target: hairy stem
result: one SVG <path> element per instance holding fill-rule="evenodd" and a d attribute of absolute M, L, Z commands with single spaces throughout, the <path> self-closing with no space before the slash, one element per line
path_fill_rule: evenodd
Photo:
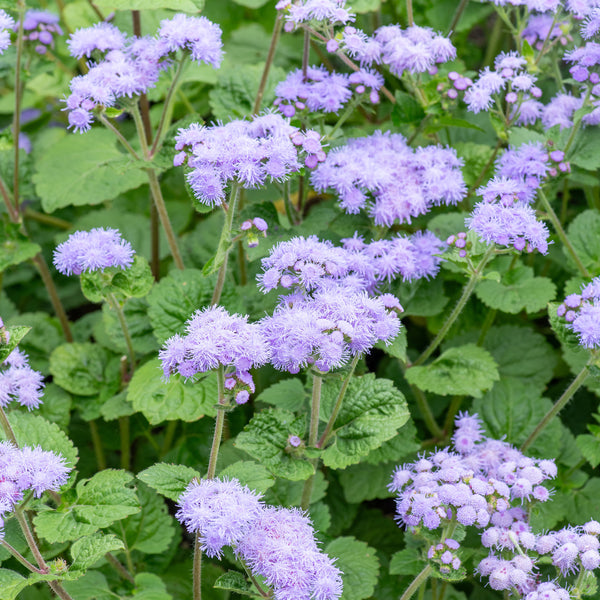
<path fill-rule="evenodd" d="M 480 279 L 484 269 L 494 253 L 495 246 L 491 245 L 486 252 L 480 262 L 475 269 L 466 285 L 464 287 L 461 296 L 452 312 L 434 339 L 418 358 L 414 362 L 411 366 L 416 366 L 420 365 L 426 361 L 443 340 L 451 327 L 461 313 Z"/>
<path fill-rule="evenodd" d="M 33 533 L 25 516 L 22 507 L 17 507 L 13 513 L 18 521 L 30 549 L 39 567 L 44 572 L 48 574 L 49 570 L 40 552 L 35 539 Z"/>
<path fill-rule="evenodd" d="M 573 259 L 578 269 L 584 277 L 590 277 L 589 272 L 583 264 L 575 249 L 569 240 L 564 229 L 561 224 L 548 199 L 541 188 L 538 191 L 538 195 L 544 208 L 560 239 Z"/>
<path fill-rule="evenodd" d="M 199 531 L 196 532 L 194 540 L 193 574 L 193 600 L 201 600 L 202 595 L 201 592 L 201 578 L 202 556 L 202 551 Z"/>
<path fill-rule="evenodd" d="M 239 184 L 233 182 L 230 192 L 228 207 L 226 212 L 224 225 L 222 230 L 216 255 L 217 259 L 222 259 L 217 276 L 217 280 L 211 301 L 211 304 L 218 304 L 221 296 L 225 281 L 228 261 L 228 256 L 231 249 L 231 234 L 240 188 Z"/>
<path fill-rule="evenodd" d="M 13 547 L 9 543 L 4 540 L 0 540 L 0 544 L 16 559 L 26 568 L 31 571 L 43 575 L 44 571 L 36 567 L 31 563 L 24 557 Z"/>
<path fill-rule="evenodd" d="M 282 11 L 278 11 L 275 21 L 272 34 L 269 48 L 265 64 L 257 92 L 252 112 L 254 115 L 259 113 L 268 77 L 273 61 L 283 25 L 283 15 Z"/>
<path fill-rule="evenodd" d="M 416 402 L 428 430 L 436 439 L 441 440 L 444 434 L 442 430 L 437 423 L 428 402 L 424 392 L 415 386 L 411 386 L 411 391 L 412 391 Z"/>
<path fill-rule="evenodd" d="M 432 572 L 432 569 L 430 565 L 426 565 L 422 570 L 413 580 L 406 590 L 404 592 L 400 598 L 400 600 L 409 600 L 414 594 L 421 585 L 428 579 Z"/>
<path fill-rule="evenodd" d="M 591 366 L 596 361 L 596 357 L 592 357 L 575 378 L 561 396 L 538 424 L 534 430 L 528 437 L 522 445 L 520 449 L 524 452 L 530 446 L 551 421 L 564 407 L 584 382 L 588 375 Z"/>
<path fill-rule="evenodd" d="M 127 140 L 121 133 L 110 121 L 103 113 L 98 114 L 98 118 L 103 125 L 116 136 L 117 140 L 121 143 L 131 156 L 137 160 L 140 160 L 140 157 Z"/>
<path fill-rule="evenodd" d="M 316 445 L 319 448 L 323 448 L 329 439 L 331 435 L 335 422 L 341 408 L 347 389 L 356 367 L 362 355 L 358 353 L 354 358 L 351 364 L 349 373 L 347 375 L 344 380 L 335 403 L 334 408 L 323 433 Z"/>
<path fill-rule="evenodd" d="M 454 14 L 451 22 L 447 30 L 446 35 L 449 36 L 453 32 L 457 25 L 467 5 L 469 0 L 461 0 Z"/>
<path fill-rule="evenodd" d="M 314 373 L 313 378 L 311 408 L 308 447 L 312 448 L 317 447 L 320 410 L 321 393 L 322 385 L 322 377 Z M 301 502 L 301 507 L 303 511 L 309 508 L 314 482 L 315 475 L 313 474 L 305 482 L 302 493 Z M 313 465 L 316 469 L 319 460 L 313 460 Z"/>
<path fill-rule="evenodd" d="M 414 25 L 414 20 L 413 7 L 412 0 L 406 0 L 406 4 L 407 18 L 408 26 L 411 27 Z"/>
<path fill-rule="evenodd" d="M 105 554 L 105 557 L 110 564 L 112 565 L 122 578 L 128 581 L 134 585 L 135 581 L 133 577 L 121 563 L 112 553 L 109 552 Z"/>
<path fill-rule="evenodd" d="M 122 333 L 123 333 L 127 350 L 129 362 L 129 370 L 130 376 L 132 376 L 136 365 L 136 358 L 131 335 L 125 316 L 123 308 L 112 292 L 107 297 L 107 301 L 110 307 L 114 310 L 117 315 Z"/>
<path fill-rule="evenodd" d="M 8 441 L 12 442 L 16 447 L 20 447 L 17 441 L 13 430 L 11 426 L 5 411 L 4 412 L 4 407 L 0 406 L 0 424 L 6 437 Z"/>
<path fill-rule="evenodd" d="M 121 468 L 127 471 L 130 471 L 131 455 L 130 428 L 130 421 L 128 416 L 123 416 L 119 418 L 120 445 L 121 453 Z"/>

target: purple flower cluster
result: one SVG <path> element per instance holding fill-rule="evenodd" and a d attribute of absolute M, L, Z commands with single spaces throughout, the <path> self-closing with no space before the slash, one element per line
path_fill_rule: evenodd
<path fill-rule="evenodd" d="M 492 0 L 498 6 L 525 6 L 529 11 L 544 12 L 556 12 L 558 8 L 561 4 L 560 0 Z"/>
<path fill-rule="evenodd" d="M 364 32 L 353 27 L 346 27 L 343 33 L 342 50 L 357 61 L 363 66 L 368 66 L 374 64 L 382 64 L 388 66 L 391 72 L 400 78 L 405 71 L 412 74 L 427 72 L 434 75 L 437 71 L 437 64 L 453 60 L 456 56 L 456 49 L 448 38 L 427 27 L 413 26 L 403 29 L 398 25 L 386 25 L 377 29 L 372 37 L 367 36 Z"/>
<path fill-rule="evenodd" d="M 260 233 L 265 238 L 268 227 L 268 225 L 265 220 L 259 217 L 255 217 L 254 219 L 244 221 L 240 226 L 240 230 L 246 234 L 247 241 L 250 248 L 259 246 L 259 237 Z"/>
<path fill-rule="evenodd" d="M 460 548 L 460 544 L 455 540 L 451 538 L 446 538 L 441 542 L 430 547 L 427 553 L 427 557 L 430 561 L 434 561 L 438 566 L 438 568 L 442 574 L 449 574 L 459 569 L 461 565 L 461 561 L 455 552 Z"/>
<path fill-rule="evenodd" d="M 30 410 L 38 408 L 42 401 L 42 392 L 44 387 L 43 378 L 41 373 L 32 369 L 29 364 L 27 355 L 16 348 L 11 353 L 3 363 L 6 368 L 0 372 L 0 406 L 4 409 L 13 399 Z"/>
<path fill-rule="evenodd" d="M 597 85 L 600 81 L 600 74 L 596 71 L 589 72 L 591 69 L 600 65 L 600 44 L 595 42 L 588 42 L 583 46 L 574 48 L 565 53 L 564 60 L 572 64 L 570 71 L 572 77 L 577 81 L 581 83 L 589 80 L 593 85 Z"/>
<path fill-rule="evenodd" d="M 96 53 L 100 60 L 89 64 L 90 68 L 86 74 L 75 77 L 70 84 L 71 94 L 66 100 L 66 108 L 69 112 L 69 125 L 81 133 L 89 130 L 93 121 L 93 110 L 97 107 L 112 107 L 119 104 L 119 99 L 136 97 L 155 85 L 162 70 L 169 67 L 171 54 L 179 49 L 190 54 L 191 60 L 207 63 L 218 69 L 222 56 L 221 29 L 204 17 L 190 17 L 180 14 L 171 19 L 161 21 L 157 37 L 128 38 L 113 25 L 102 23 L 75 32 L 67 43 L 71 53 L 76 58 L 89 57 Z"/>
<path fill-rule="evenodd" d="M 533 201 L 537 190 L 550 171 L 549 161 L 550 157 L 547 151 L 540 142 L 523 143 L 518 147 L 510 146 L 508 150 L 502 154 L 498 160 L 496 168 L 497 175 L 504 180 L 515 182 L 520 188 L 518 200 L 529 203 Z M 496 180 L 496 187 L 502 189 L 503 185 Z M 561 153 L 559 165 L 565 154 Z M 560 154 L 554 154 L 552 158 L 557 158 Z"/>
<path fill-rule="evenodd" d="M 529 523 L 529 502 L 549 500 L 550 492 L 542 483 L 556 476 L 557 470 L 553 460 L 529 458 L 505 442 L 484 437 L 478 415 L 460 414 L 456 421 L 456 429 L 452 438 L 452 448 L 423 455 L 414 463 L 398 467 L 389 488 L 399 494 L 397 501 L 398 520 L 408 526 L 421 526 L 431 530 L 454 523 L 482 528 L 481 545 L 491 551 L 477 566 L 479 574 L 488 578 L 490 587 L 495 590 L 515 590 L 522 597 L 530 600 L 569 598 L 567 591 L 552 582 L 541 582 L 536 572 L 538 561 L 552 562 L 562 577 L 581 570 L 593 571 L 600 566 L 600 524 L 591 520 L 582 527 L 568 527 L 559 531 L 534 534 Z M 461 565 L 455 551 L 460 547 L 453 539 L 443 544 L 429 547 L 428 558 L 440 564 L 439 568 L 456 569 Z"/>
<path fill-rule="evenodd" d="M 339 284 L 335 283 L 317 290 L 311 297 L 300 293 L 283 296 L 272 316 L 265 317 L 261 322 L 261 330 L 271 350 L 271 364 L 277 369 L 295 373 L 312 364 L 320 371 L 325 372 L 343 365 L 353 356 L 360 355 L 371 349 L 378 341 L 391 342 L 399 333 L 400 323 L 394 310 L 402 310 L 397 299 L 388 294 L 375 298 L 369 297 L 366 292 L 358 293 Z"/>
<path fill-rule="evenodd" d="M 24 32 L 23 39 L 35 44 L 35 51 L 42 55 L 46 53 L 48 47 L 54 48 L 54 36 L 63 34 L 61 27 L 59 25 L 59 16 L 45 11 L 35 10 L 28 10 L 25 14 L 23 22 L 23 28 Z M 18 22 L 14 28 L 19 26 Z"/>
<path fill-rule="evenodd" d="M 176 516 L 191 532 L 199 532 L 203 550 L 210 556 L 220 556 L 224 546 L 232 546 L 236 554 L 254 574 L 264 577 L 267 585 L 273 589 L 275 600 L 336 600 L 342 593 L 341 573 L 330 558 L 319 549 L 310 519 L 297 509 L 275 508 L 264 504 L 259 494 L 242 485 L 236 479 L 229 481 L 213 480 L 192 481 L 178 501 L 179 509 Z"/>
<path fill-rule="evenodd" d="M 175 372 L 186 378 L 192 377 L 198 373 L 205 372 L 221 366 L 234 368 L 225 374 L 225 387 L 236 399 L 239 404 L 248 401 L 249 391 L 254 393 L 254 384 L 249 369 L 255 366 L 260 366 L 269 360 L 270 352 L 258 324 L 248 323 L 247 316 L 231 315 L 221 306 L 212 306 L 195 312 L 186 324 L 186 335 L 174 335 L 166 341 L 159 354 L 166 379 Z"/>
<path fill-rule="evenodd" d="M 134 251 L 130 243 L 123 239 L 118 230 L 109 228 L 95 228 L 89 231 L 78 231 L 74 233 L 64 242 L 58 245 L 54 252 L 54 264 L 57 270 L 66 275 L 79 275 L 84 272 L 103 271 L 107 268 L 116 267 L 124 270 L 130 267 L 133 262 Z"/>
<path fill-rule="evenodd" d="M 332 187 L 340 198 L 340 206 L 351 215 L 366 207 L 377 225 L 391 226 L 396 221 L 410 223 L 412 218 L 426 213 L 433 207 L 441 204 L 454 205 L 466 196 L 466 188 L 460 168 L 463 164 L 453 149 L 439 146 L 420 147 L 413 152 L 402 135 L 378 132 L 368 137 L 352 139 L 344 146 L 334 149 L 314 172 L 311 180 L 315 188 L 321 192 Z"/>
<path fill-rule="evenodd" d="M 536 77 L 526 72 L 527 60 L 515 51 L 501 53 L 496 57 L 493 70 L 488 67 L 481 71 L 477 80 L 472 84 L 470 79 L 458 76 L 454 78 L 454 87 L 459 90 L 466 89 L 464 100 L 467 104 L 470 111 L 474 113 L 490 109 L 495 99 L 501 92 L 505 92 L 504 97 L 507 104 L 515 106 L 512 118 L 519 121 L 521 107 L 525 104 L 524 115 L 523 119 L 529 119 L 532 107 L 537 108 L 535 98 L 540 98 L 542 94 L 541 89 L 535 85 Z M 452 72 L 449 77 L 453 79 Z"/>
<path fill-rule="evenodd" d="M 382 87 L 384 82 L 383 78 L 379 73 L 366 69 L 362 69 L 349 75 L 334 72 L 330 73 L 323 67 L 308 67 L 306 80 L 301 69 L 290 72 L 285 80 L 279 83 L 275 89 L 276 99 L 274 103 L 285 117 L 293 117 L 297 111 L 322 112 L 328 113 L 337 112 L 348 102 L 354 92 L 359 95 L 368 93 L 371 103 L 379 103 L 379 97 L 378 90 Z"/>
<path fill-rule="evenodd" d="M 576 333 L 580 344 L 587 349 L 595 349 L 600 347 L 600 277 L 597 277 L 583 287 L 580 294 L 570 294 L 565 299 L 557 308 L 557 315 L 564 318 L 567 323 L 567 327 Z"/>
<path fill-rule="evenodd" d="M 175 167 L 186 163 L 191 170 L 187 175 L 187 180 L 199 201 L 210 206 L 221 204 L 225 197 L 225 188 L 229 181 L 234 181 L 247 189 L 260 187 L 268 180 L 282 181 L 301 168 L 300 155 L 304 157 L 304 164 L 309 168 L 313 168 L 321 161 L 325 160 L 319 134 L 311 130 L 304 132 L 292 126 L 279 114 L 273 113 L 255 117 L 251 120 L 236 120 L 226 124 L 207 127 L 197 124 L 178 131 L 175 148 L 178 152 L 174 160 Z"/>
<path fill-rule="evenodd" d="M 3 10 L 0 10 L 0 55 L 10 46 L 11 40 L 11 31 L 14 26 L 14 19 Z"/>
<path fill-rule="evenodd" d="M 527 25 L 523 31 L 522 37 L 536 50 L 542 50 L 545 39 L 552 41 L 558 38 L 560 45 L 565 46 L 573 38 L 569 35 L 564 33 L 563 30 L 568 23 L 566 20 L 556 21 L 551 14 L 535 14 L 530 16 Z"/>
<path fill-rule="evenodd" d="M 291 32 L 303 23 L 317 22 L 321 22 L 326 26 L 332 26 L 338 24 L 344 24 L 354 21 L 355 15 L 346 8 L 346 0 L 280 0 L 276 5 L 276 10 L 286 10 L 286 23 L 284 28 L 286 32 Z"/>
<path fill-rule="evenodd" d="M 256 277 L 264 293 L 279 287 L 290 290 L 300 290 L 307 294 L 316 289 L 330 288 L 334 284 L 341 284 L 347 289 L 359 292 L 365 290 L 372 294 L 377 293 L 380 284 L 398 277 L 408 281 L 436 275 L 441 260 L 437 255 L 443 251 L 443 244 L 432 232 L 418 232 L 410 236 L 398 235 L 388 240 L 378 240 L 367 243 L 358 234 L 342 240 L 343 248 L 337 247 L 328 241 L 321 241 L 315 236 L 293 238 L 274 246 L 269 255 L 262 259 L 263 272 Z"/>
<path fill-rule="evenodd" d="M 35 448 L 28 447 L 18 448 L 9 442 L 0 442 L 0 539 L 4 536 L 3 528 L 5 515 L 13 510 L 16 504 L 22 500 L 26 491 L 31 490 L 38 499 L 47 490 L 57 491 L 66 483 L 71 467 L 67 467 L 63 457 L 52 452 L 42 450 L 39 446 Z"/>

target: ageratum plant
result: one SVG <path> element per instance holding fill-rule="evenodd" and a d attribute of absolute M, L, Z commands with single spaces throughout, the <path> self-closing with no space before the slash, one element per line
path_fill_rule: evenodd
<path fill-rule="evenodd" d="M 166 0 L 131 3 L 120 0 L 17 0 L 0 7 L 0 427 L 0 600 L 225 600 L 242 596 L 270 600 L 462 600 L 471 599 L 578 600 L 599 598 L 600 540 L 600 182 L 600 6 L 596 0 L 370 0 Z"/>

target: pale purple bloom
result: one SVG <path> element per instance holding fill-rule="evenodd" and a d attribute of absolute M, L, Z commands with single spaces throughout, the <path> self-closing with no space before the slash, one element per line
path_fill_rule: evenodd
<path fill-rule="evenodd" d="M 109 23 L 103 22 L 99 22 L 88 28 L 79 29 L 72 34 L 67 42 L 71 55 L 76 58 L 91 57 L 92 53 L 96 50 L 103 53 L 112 50 L 121 50 L 125 45 L 126 39 L 126 35 L 115 26 Z"/>
<path fill-rule="evenodd" d="M 235 377 L 243 381 L 248 380 L 247 384 L 254 392 L 248 372 L 250 368 L 264 364 L 269 358 L 269 351 L 258 324 L 248 323 L 248 317 L 235 314 L 231 315 L 221 306 L 211 306 L 195 312 L 186 323 L 185 335 L 176 335 L 168 339 L 159 353 L 165 377 L 177 372 L 185 378 L 223 366 L 235 368 Z"/>
<path fill-rule="evenodd" d="M 243 537 L 236 546 L 235 550 L 253 572 L 265 578 L 267 584 L 273 589 L 276 600 L 335 600 L 342 594 L 341 571 L 335 566 L 334 561 L 319 549 L 311 522 L 299 509 L 265 507 L 250 524 Z"/>
<path fill-rule="evenodd" d="M 331 151 L 324 162 L 313 173 L 311 180 L 317 190 L 322 191 L 332 187 L 339 196 L 341 207 L 350 214 L 356 214 L 365 207 L 378 225 L 390 226 L 396 221 L 410 223 L 412 218 L 426 213 L 433 207 L 441 204 L 454 205 L 466 195 L 466 188 L 460 169 L 462 162 L 452 149 L 439 146 L 420 147 L 415 151 L 407 145 L 404 137 L 399 134 L 377 132 L 371 136 L 349 140 L 347 144 Z"/>
<path fill-rule="evenodd" d="M 54 37 L 63 33 L 59 25 L 59 17 L 55 14 L 39 10 L 28 10 L 25 14 L 23 22 L 23 28 L 24 32 L 23 39 L 34 44 L 37 54 L 44 54 L 47 47 L 54 48 Z M 19 28 L 19 23 L 16 23 L 15 28 Z"/>
<path fill-rule="evenodd" d="M 523 31 L 523 38 L 527 40 L 530 45 L 538 50 L 542 50 L 543 42 L 549 36 L 550 41 L 564 36 L 560 26 L 567 25 L 567 21 L 560 21 L 555 23 L 552 14 L 537 14 L 531 15 L 528 21 L 527 26 Z M 567 37 L 563 40 L 567 43 Z"/>
<path fill-rule="evenodd" d="M 525 600 L 570 600 L 571 596 L 569 592 L 554 582 L 542 582 L 536 586 L 534 590 L 529 592 L 525 597 Z"/>
<path fill-rule="evenodd" d="M 261 495 L 240 484 L 237 480 L 202 479 L 192 481 L 178 500 L 178 510 L 175 517 L 185 525 L 188 531 L 199 533 L 202 549 L 210 557 L 220 557 L 224 546 L 238 545 L 253 520 L 257 519 L 263 506 Z"/>
<path fill-rule="evenodd" d="M 542 109 L 542 123 L 546 129 L 559 125 L 560 129 L 568 128 L 573 126 L 573 116 L 576 110 L 580 109 L 583 102 L 582 98 L 578 98 L 568 94 L 558 94 Z"/>
<path fill-rule="evenodd" d="M 571 294 L 566 297 L 564 301 L 557 309 L 557 316 L 564 317 L 567 322 L 567 327 L 576 333 L 580 344 L 587 349 L 593 349 L 600 346 L 600 277 L 596 277 L 589 283 L 583 286 L 580 294 Z"/>
<path fill-rule="evenodd" d="M 3 10 L 0 10 L 0 55 L 9 47 L 11 42 L 11 38 L 10 33 L 14 26 L 14 19 Z"/>
<path fill-rule="evenodd" d="M 354 20 L 356 16 L 346 8 L 346 0 L 301 0 L 297 3 L 290 0 L 281 0 L 276 6 L 277 10 L 282 10 L 286 9 L 286 31 L 291 31 L 300 24 L 312 21 L 318 21 L 330 26 L 337 24 L 345 24 Z"/>
<path fill-rule="evenodd" d="M 54 264 L 57 270 L 66 275 L 79 275 L 84 272 L 101 271 L 107 268 L 114 267 L 124 269 L 129 268 L 133 262 L 134 251 L 130 243 L 123 239 L 119 231 L 115 229 L 95 228 L 89 231 L 78 231 L 74 233 L 64 242 L 58 245 L 54 252 Z"/>
<path fill-rule="evenodd" d="M 221 36 L 222 32 L 220 27 L 203 16 L 197 17 L 188 16 L 184 14 L 177 14 L 173 18 L 161 21 L 158 33 L 159 40 L 165 44 L 169 52 L 180 50 L 189 51 L 192 60 L 208 64 L 215 68 L 219 67 L 223 56 Z"/>
<path fill-rule="evenodd" d="M 245 188 L 257 188 L 272 180 L 283 181 L 292 173 L 301 170 L 301 157 L 309 168 L 325 159 L 318 132 L 310 130 L 302 132 L 277 113 L 268 113 L 249 120 L 236 120 L 226 124 L 205 127 L 195 123 L 184 129 L 180 129 L 176 137 L 176 149 L 179 153 L 175 158 L 175 165 L 187 164 L 192 170 L 187 174 L 187 180 L 199 201 L 210 206 L 221 204 L 225 197 L 225 188 L 230 181 L 235 181 Z"/>
<path fill-rule="evenodd" d="M 43 376 L 40 372 L 33 370 L 29 365 L 28 356 L 17 348 L 15 348 L 1 366 L 8 367 L 0 372 L 0 407 L 5 408 L 10 401 L 14 400 L 31 410 L 39 407 L 42 402 L 42 392 L 44 387 Z"/>

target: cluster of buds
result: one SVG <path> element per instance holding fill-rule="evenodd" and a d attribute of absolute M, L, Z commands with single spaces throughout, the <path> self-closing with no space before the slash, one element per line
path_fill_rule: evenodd
<path fill-rule="evenodd" d="M 263 237 L 266 237 L 266 232 L 268 228 L 268 225 L 265 220 L 259 217 L 254 217 L 256 218 L 246 220 L 240 225 L 240 229 L 247 236 L 248 246 L 250 248 L 257 247 L 259 243 L 259 236 L 261 233 Z"/>
<path fill-rule="evenodd" d="M 444 542 L 433 545 L 429 548 L 427 555 L 428 559 L 437 563 L 440 573 L 448 575 L 453 571 L 457 571 L 461 565 L 461 561 L 455 552 L 459 549 L 460 545 L 457 541 L 451 538 L 446 538 Z"/>
<path fill-rule="evenodd" d="M 48 47 L 54 48 L 54 36 L 64 34 L 59 24 L 59 16 L 44 11 L 30 10 L 25 15 L 23 22 L 23 29 L 24 31 L 23 40 L 31 42 L 36 45 L 34 47 L 36 53 L 42 55 L 47 52 Z M 19 24 L 15 25 L 18 29 Z"/>
<path fill-rule="evenodd" d="M 291 140 L 294 145 L 303 149 L 307 156 L 304 161 L 306 167 L 312 169 L 322 162 L 326 160 L 326 155 L 322 147 L 320 135 L 315 130 L 309 130 L 305 131 L 297 131 L 291 135 Z"/>
<path fill-rule="evenodd" d="M 449 236 L 446 241 L 447 245 L 456 247 L 459 251 L 459 256 L 462 258 L 466 257 L 467 253 L 467 234 L 464 232 L 459 232 L 458 234 Z"/>

